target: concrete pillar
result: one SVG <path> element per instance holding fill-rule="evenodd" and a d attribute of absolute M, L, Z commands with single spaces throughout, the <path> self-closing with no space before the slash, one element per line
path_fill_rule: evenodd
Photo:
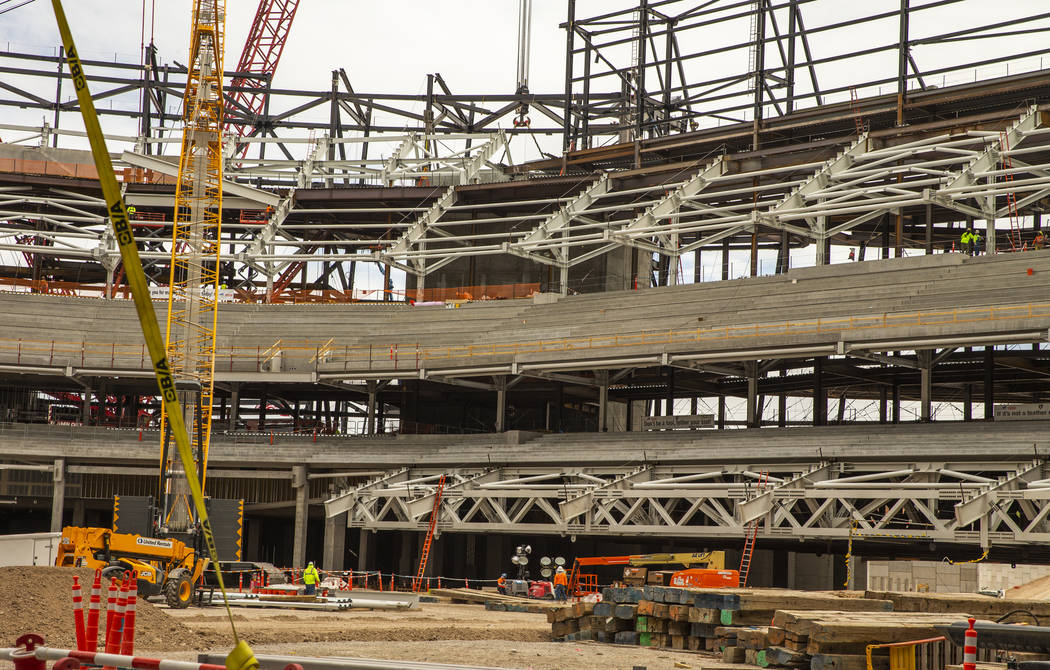
<path fill-rule="evenodd" d="M 508 576 L 512 576 L 508 571 L 510 560 L 509 552 L 504 550 L 505 544 L 505 540 L 504 536 L 496 534 L 491 534 L 487 536 L 485 549 L 485 562 L 483 578 L 490 579 L 494 579 L 504 572 L 508 572 Z"/>
<path fill-rule="evenodd" d="M 293 544 L 292 567 L 306 567 L 306 549 L 308 518 L 308 496 L 309 490 L 307 474 L 307 467 L 303 465 L 297 465 L 292 467 L 292 485 L 295 492 L 295 517 L 293 535 Z"/>
<path fill-rule="evenodd" d="M 917 352 L 918 361 L 920 366 L 920 421 L 927 422 L 931 421 L 932 399 L 932 384 L 933 350 L 922 350 Z"/>
<path fill-rule="evenodd" d="M 900 396 L 900 385 L 898 376 L 895 372 L 893 375 L 891 391 L 891 419 L 892 423 L 896 424 L 900 422 L 901 397 Z"/>
<path fill-rule="evenodd" d="M 667 371 L 667 392 L 665 402 L 665 416 L 674 416 L 674 400 L 676 392 L 675 381 L 675 367 L 669 367 Z"/>
<path fill-rule="evenodd" d="M 600 375 L 604 378 L 604 382 L 599 387 L 599 399 L 598 403 L 599 407 L 598 422 L 598 432 L 606 432 L 608 428 L 608 374 L 605 370 L 604 375 Z"/>
<path fill-rule="evenodd" d="M 994 420 L 994 347 L 985 347 L 984 368 L 984 417 L 986 421 Z"/>
<path fill-rule="evenodd" d="M 745 363 L 745 370 L 747 378 L 746 419 L 748 429 L 751 428 L 759 427 L 758 412 L 758 365 L 757 361 L 749 361 Z"/>
<path fill-rule="evenodd" d="M 813 375 L 814 381 L 812 406 L 813 410 L 813 426 L 825 426 L 827 422 L 827 393 L 824 385 L 823 372 L 823 366 L 824 360 L 821 356 L 814 359 L 814 370 Z"/>
<path fill-rule="evenodd" d="M 61 532 L 63 525 L 63 514 L 65 498 L 65 459 L 59 458 L 54 461 L 53 468 L 53 499 L 50 528 L 50 532 Z"/>
<path fill-rule="evenodd" d="M 359 530 L 359 540 L 357 556 L 357 571 L 368 571 L 369 556 L 372 543 L 374 539 L 372 531 L 363 528 Z"/>
<path fill-rule="evenodd" d="M 507 381 L 505 375 L 501 375 L 496 378 L 497 398 L 495 414 L 495 432 L 500 433 L 505 431 Z"/>
<path fill-rule="evenodd" d="M 464 547 L 464 556 L 463 573 L 468 577 L 478 575 L 478 534 L 467 534 L 463 537 Z"/>
<path fill-rule="evenodd" d="M 644 431 L 643 421 L 646 415 L 646 405 L 645 401 L 636 401 L 628 401 L 628 408 L 630 424 L 630 430 L 635 431 Z"/>
<path fill-rule="evenodd" d="M 376 415 L 377 382 L 370 379 L 367 383 L 368 398 L 366 416 L 366 435 L 375 435 Z"/>
<path fill-rule="evenodd" d="M 232 386 L 229 415 L 228 430 L 232 431 L 236 430 L 237 424 L 239 417 L 240 391 L 238 382 L 234 382 Z"/>
<path fill-rule="evenodd" d="M 400 533 L 400 541 L 401 549 L 399 559 L 396 570 L 400 575 L 414 575 L 418 566 L 417 561 L 418 558 L 416 549 L 418 533 L 406 532 Z"/>
<path fill-rule="evenodd" d="M 92 389 L 89 387 L 85 387 L 83 391 L 82 412 L 82 425 L 90 425 L 91 419 Z"/>
<path fill-rule="evenodd" d="M 334 517 L 327 517 L 325 521 L 322 565 L 325 570 L 341 570 L 345 568 L 347 517 L 345 512 Z"/>

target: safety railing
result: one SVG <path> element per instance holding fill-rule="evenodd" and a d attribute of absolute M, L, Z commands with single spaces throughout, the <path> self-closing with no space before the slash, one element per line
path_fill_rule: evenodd
<path fill-rule="evenodd" d="M 323 341 L 278 339 L 269 345 L 217 347 L 215 361 L 216 371 L 264 371 L 264 365 L 280 355 L 283 371 L 347 372 L 351 371 L 419 369 L 435 361 L 576 351 L 596 351 L 654 345 L 671 345 L 746 341 L 762 337 L 886 330 L 903 327 L 925 327 L 1050 317 L 1050 303 L 1028 303 L 1019 305 L 961 308 L 939 311 L 870 315 L 773 323 L 721 326 L 683 330 L 667 329 L 522 342 L 429 346 L 416 342 L 341 346 L 331 338 Z M 24 338 L 0 340 L 0 359 L 24 366 L 61 366 L 148 369 L 149 357 L 144 345 L 113 342 L 75 342 Z"/>
<path fill-rule="evenodd" d="M 889 670 L 931 670 L 945 666 L 942 652 L 937 659 L 922 659 L 932 661 L 925 663 L 917 662 L 917 650 L 920 645 L 926 645 L 931 648 L 937 645 L 942 645 L 947 641 L 943 635 L 939 637 L 894 643 L 866 645 L 866 670 L 874 670 L 873 657 L 873 652 L 878 649 L 887 649 L 889 653 Z"/>

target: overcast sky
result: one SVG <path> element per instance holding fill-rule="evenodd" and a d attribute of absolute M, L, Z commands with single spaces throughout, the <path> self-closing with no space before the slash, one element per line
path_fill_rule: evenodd
<path fill-rule="evenodd" d="M 302 0 L 275 82 L 276 87 L 323 91 L 329 88 L 331 70 L 345 67 L 357 92 L 423 93 L 427 73 L 440 72 L 455 93 L 512 93 L 515 89 L 518 0 L 389 0 L 365 2 L 357 0 Z M 149 42 L 151 30 L 163 61 L 187 61 L 191 2 L 187 0 L 69 0 L 66 7 L 83 57 L 138 62 L 143 38 Z M 557 26 L 567 18 L 565 0 L 534 0 L 530 87 L 533 92 L 563 91 L 565 32 Z M 912 38 L 1047 11 L 1047 0 L 968 0 L 953 5 L 915 13 L 911 25 Z M 0 45 L 14 51 L 53 53 L 59 40 L 49 0 L 39 0 L 0 16 Z M 1020 53 L 1048 45 L 1045 33 L 972 43 L 915 47 L 912 53 L 923 70 L 1005 53 Z M 894 42 L 897 36 L 895 18 L 864 26 L 815 35 L 811 43 L 814 58 L 821 58 L 847 50 Z M 803 14 L 810 29 L 836 21 L 899 8 L 899 0 L 822 0 L 803 5 Z M 820 72 L 823 88 L 851 84 L 872 74 L 895 73 L 895 54 L 886 53 Z M 256 8 L 257 0 L 227 0 L 226 69 L 234 69 Z M 685 53 L 746 41 L 750 28 L 746 18 L 711 31 L 683 34 L 681 48 Z M 747 50 L 689 61 L 686 76 L 693 83 L 747 69 Z M 577 0 L 578 18 L 637 4 L 631 0 Z M 10 119 L 39 124 L 42 115 L 39 111 L 23 114 L 11 109 Z M 683 1 L 660 8 L 677 13 L 700 3 Z M 597 90 L 619 90 L 619 84 L 611 77 L 595 84 Z M 612 54 L 622 68 L 630 58 L 629 47 Z M 1039 66 L 1038 57 L 1016 65 L 1029 70 Z M 957 72 L 937 84 L 974 76 Z M 912 0 L 913 7 L 928 4 L 932 0 Z M 996 68 L 988 68 L 980 77 L 994 76 Z M 114 103 L 134 106 L 134 99 Z M 1050 26 L 1047 20 L 1032 26 Z"/>

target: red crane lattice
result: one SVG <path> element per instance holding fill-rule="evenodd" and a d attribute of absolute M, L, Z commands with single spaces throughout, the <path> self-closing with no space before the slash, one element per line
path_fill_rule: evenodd
<path fill-rule="evenodd" d="M 279 61 L 300 0 L 260 0 L 254 20 L 236 69 L 238 73 L 269 74 L 271 80 Z M 237 112 L 250 120 L 250 124 L 226 125 L 226 132 L 235 132 L 240 138 L 250 134 L 256 129 L 258 118 L 264 111 L 268 93 L 268 80 L 263 79 L 236 77 L 231 83 L 233 104 Z M 238 153 L 242 156 L 248 147 L 243 144 Z"/>

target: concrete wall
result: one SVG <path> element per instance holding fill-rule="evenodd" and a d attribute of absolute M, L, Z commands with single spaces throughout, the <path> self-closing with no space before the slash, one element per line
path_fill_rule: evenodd
<path fill-rule="evenodd" d="M 921 561 L 871 561 L 869 565 L 867 589 L 883 591 L 917 591 L 973 593 L 983 589 L 1004 590 L 1027 583 L 1050 574 L 1050 566 L 1034 565 L 1017 565 L 994 563 L 973 563 L 952 565 L 945 562 Z"/>
<path fill-rule="evenodd" d="M 1040 565 L 1018 565 L 991 563 L 978 564 L 979 586 L 982 589 L 1004 590 L 1027 583 L 1045 576 L 1050 575 L 1050 566 Z"/>
<path fill-rule="evenodd" d="M 979 581 L 978 564 L 973 563 L 952 565 L 946 562 L 926 561 L 870 561 L 868 568 L 867 588 L 871 590 L 884 591 L 902 591 L 954 593 L 973 593 L 984 585 Z"/>

